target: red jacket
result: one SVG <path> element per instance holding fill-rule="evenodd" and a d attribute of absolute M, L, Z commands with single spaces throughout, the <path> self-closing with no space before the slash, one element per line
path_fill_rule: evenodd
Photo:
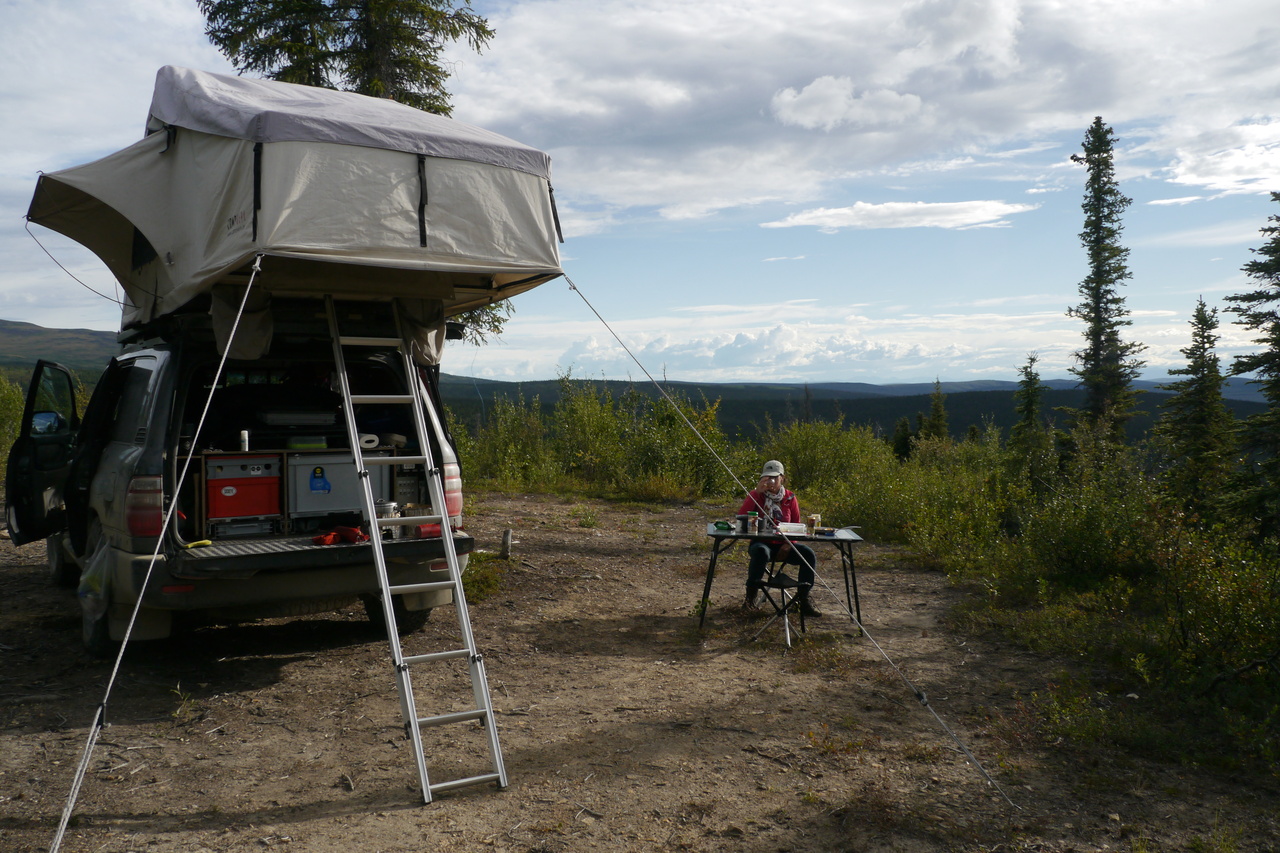
<path fill-rule="evenodd" d="M 775 526 L 781 522 L 802 522 L 797 496 L 791 491 L 784 488 L 784 494 L 782 499 L 776 507 L 772 522 Z M 739 509 L 737 514 L 745 514 L 753 511 L 758 512 L 761 516 L 765 516 L 766 500 L 763 493 L 757 490 L 752 490 Z"/>

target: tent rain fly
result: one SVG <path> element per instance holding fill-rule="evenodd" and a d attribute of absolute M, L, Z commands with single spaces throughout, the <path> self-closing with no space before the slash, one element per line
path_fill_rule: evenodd
<path fill-rule="evenodd" d="M 244 283 L 255 256 L 264 256 L 257 282 L 268 295 L 331 294 L 346 298 L 406 298 L 439 301 L 446 316 L 518 294 L 562 274 L 557 248 L 558 228 L 550 186 L 550 161 L 545 153 L 485 130 L 383 99 L 298 85 L 215 74 L 168 66 L 159 69 L 145 138 L 98 161 L 40 176 L 27 218 L 78 241 L 97 254 L 119 281 L 127 297 L 121 325 L 125 330 L 171 314 L 219 285 Z"/>

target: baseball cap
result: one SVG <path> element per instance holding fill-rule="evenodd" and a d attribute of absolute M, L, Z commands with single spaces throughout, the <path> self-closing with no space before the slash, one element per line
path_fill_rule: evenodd
<path fill-rule="evenodd" d="M 769 460 L 763 467 L 761 476 L 765 477 L 780 476 L 784 475 L 784 468 L 781 462 L 776 460 Z"/>

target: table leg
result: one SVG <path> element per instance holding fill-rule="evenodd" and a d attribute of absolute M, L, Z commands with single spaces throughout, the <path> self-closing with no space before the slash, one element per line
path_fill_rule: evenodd
<path fill-rule="evenodd" d="M 708 568 L 700 608 L 699 628 L 701 629 L 705 621 L 706 613 L 709 607 L 709 597 L 713 581 L 718 556 L 722 551 L 727 550 L 735 544 L 735 540 L 729 539 L 718 540 L 713 541 L 713 549 Z"/>
<path fill-rule="evenodd" d="M 856 570 L 852 548 L 853 543 L 845 542 L 838 542 L 837 546 L 842 558 L 842 569 L 846 590 L 846 601 L 861 633 L 861 621 L 860 602 L 857 585 Z"/>

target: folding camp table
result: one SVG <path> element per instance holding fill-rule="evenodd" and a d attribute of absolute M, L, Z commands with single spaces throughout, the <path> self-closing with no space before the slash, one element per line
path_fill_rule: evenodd
<path fill-rule="evenodd" d="M 849 528 L 838 528 L 831 535 L 787 534 L 786 539 L 794 543 L 826 543 L 831 545 L 840 553 L 848 610 L 856 624 L 862 626 L 853 547 L 863 539 Z M 717 562 L 720 554 L 730 549 L 739 541 L 751 542 L 756 540 L 777 541 L 783 537 L 778 532 L 762 533 L 742 533 L 733 528 L 727 530 L 719 529 L 714 522 L 707 524 L 706 535 L 713 539 L 712 553 L 709 561 L 700 608 L 699 628 L 704 624 Z"/>

